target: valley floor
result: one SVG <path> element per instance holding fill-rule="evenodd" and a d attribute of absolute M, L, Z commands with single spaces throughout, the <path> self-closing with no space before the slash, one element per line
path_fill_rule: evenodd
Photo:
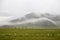
<path fill-rule="evenodd" d="M 0 40 L 60 40 L 60 29 L 23 29 L 17 28 L 19 29 L 13 28 L 0 28 Z"/>

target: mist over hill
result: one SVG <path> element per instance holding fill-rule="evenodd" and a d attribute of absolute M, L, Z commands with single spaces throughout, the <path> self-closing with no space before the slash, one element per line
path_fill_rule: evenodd
<path fill-rule="evenodd" d="M 52 27 L 56 27 L 60 25 L 60 24 L 57 23 L 60 22 L 60 17 L 59 19 L 60 16 L 58 15 L 54 15 L 47 13 L 43 14 L 39 14 L 32 12 L 28 14 L 27 14 L 23 17 L 14 19 L 9 21 L 9 22 L 14 24 L 17 25 L 30 26 L 42 26 L 49 27 L 47 26 Z"/>
<path fill-rule="evenodd" d="M 18 17 L 14 18 L 16 17 L 5 18 L 5 20 L 6 18 L 5 22 L 0 22 L 5 24 L 0 25 L 2 27 L 6 27 L 4 28 L 9 27 L 18 27 L 16 26 L 20 27 L 18 26 L 23 27 L 24 25 L 24 27 L 28 26 L 27 27 L 31 26 L 29 27 L 35 27 L 33 26 L 40 27 L 50 27 L 48 28 L 52 27 L 56 27 L 60 26 L 60 17 L 59 19 L 60 15 L 53 15 L 49 13 L 42 14 L 44 13 L 39 14 L 34 12 L 30 12 L 32 13 L 29 13 L 22 17 Z M 3 18 L 3 19 L 4 19 L 4 18 Z"/>
<path fill-rule="evenodd" d="M 44 13 L 40 14 L 32 12 L 28 14 L 27 14 L 23 17 L 14 19 L 9 22 L 14 22 L 12 23 L 17 22 L 21 22 L 27 20 L 34 19 L 38 19 L 44 17 L 48 18 L 54 21 L 60 21 L 60 17 L 59 19 L 60 15 L 53 15 L 49 13 L 42 14 Z"/>

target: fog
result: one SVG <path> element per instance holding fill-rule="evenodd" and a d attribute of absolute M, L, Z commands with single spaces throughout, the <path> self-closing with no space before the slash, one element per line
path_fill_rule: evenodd
<path fill-rule="evenodd" d="M 26 14 L 30 12 L 51 13 L 51 14 L 59 14 L 60 13 L 60 1 L 59 0 L 0 0 L 0 8 L 3 12 L 5 12 L 5 13 L 3 13 L 3 15 L 2 16 L 20 16 L 21 17 L 21 16 L 24 16 Z M 0 11 L 1 12 L 1 11 Z M 1 14 L 1 13 L 0 14 Z"/>
<path fill-rule="evenodd" d="M 19 23 L 21 24 L 27 23 L 31 23 L 35 24 L 35 22 L 43 21 L 47 21 L 48 23 L 48 21 L 56 25 L 56 22 L 53 21 L 47 18 L 43 17 L 42 18 L 36 19 L 32 19 L 21 22 Z M 18 23 L 20 22 L 16 22 Z"/>
<path fill-rule="evenodd" d="M 0 19 L 1 22 L 4 18 L 4 22 L 5 21 L 9 20 L 10 17 L 10 19 L 18 17 L 22 17 L 27 14 L 31 12 L 34 12 L 38 14 L 41 13 L 45 13 L 56 14 L 54 15 L 59 14 L 60 14 L 60 0 L 0 0 L 0 17 L 1 21 Z M 3 17 L 3 18 L 2 19 L 2 17 Z"/>

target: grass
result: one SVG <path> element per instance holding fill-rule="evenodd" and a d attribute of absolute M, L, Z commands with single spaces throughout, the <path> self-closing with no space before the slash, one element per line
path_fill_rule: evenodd
<path fill-rule="evenodd" d="M 23 29 L 17 28 L 19 29 L 13 28 L 0 28 L 0 40 L 60 40 L 60 29 Z"/>

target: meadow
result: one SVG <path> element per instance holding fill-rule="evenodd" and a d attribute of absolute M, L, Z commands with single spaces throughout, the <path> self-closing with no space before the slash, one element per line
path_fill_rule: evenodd
<path fill-rule="evenodd" d="M 0 28 L 0 40 L 60 40 L 60 29 L 26 29 L 14 28 Z"/>

